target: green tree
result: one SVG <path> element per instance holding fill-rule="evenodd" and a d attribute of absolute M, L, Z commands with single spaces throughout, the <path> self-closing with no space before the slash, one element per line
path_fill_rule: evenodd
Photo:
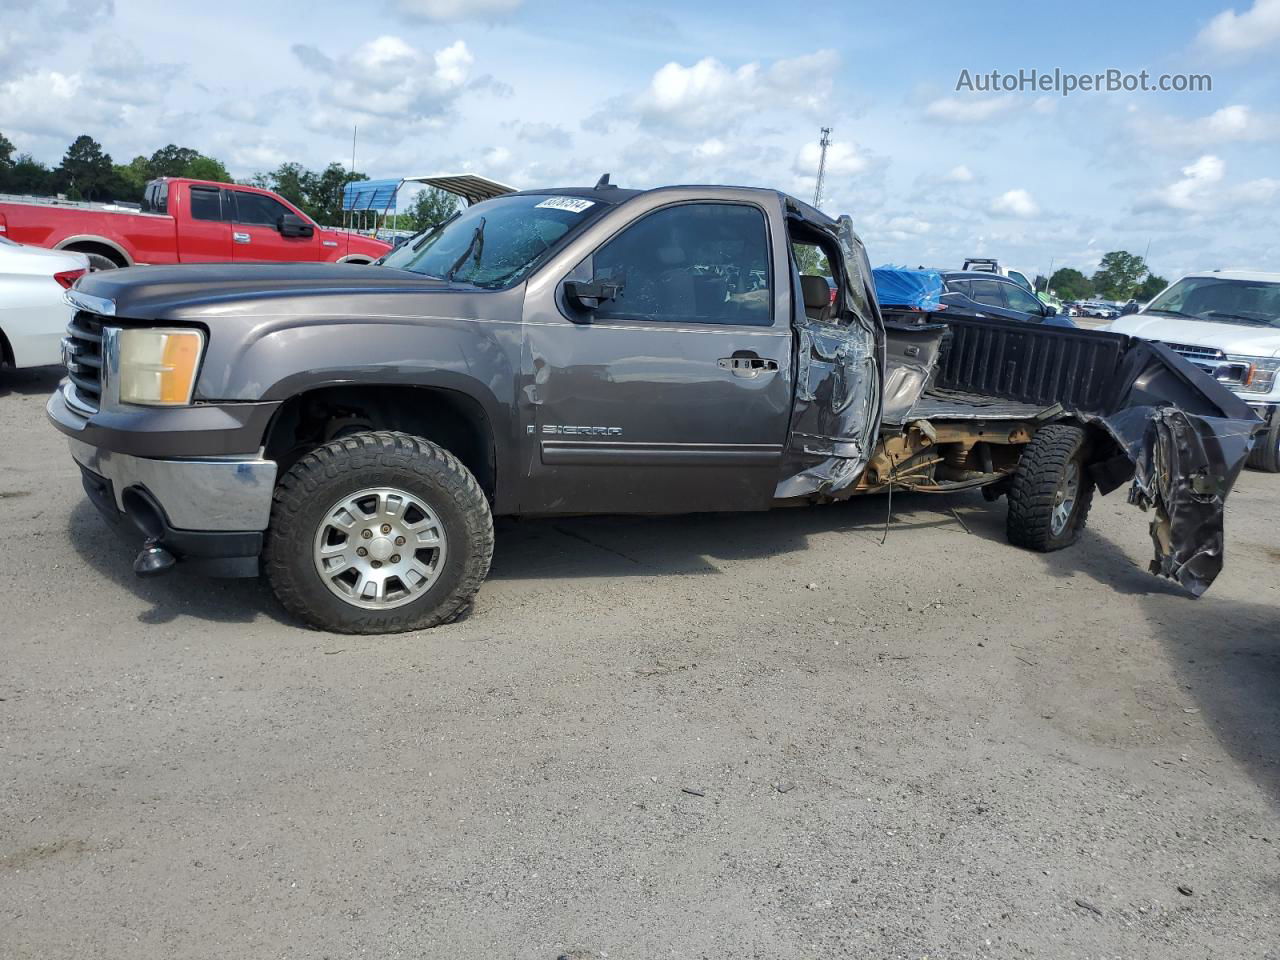
<path fill-rule="evenodd" d="M 1049 279 L 1049 289 L 1053 291 L 1055 295 L 1064 300 L 1076 300 L 1085 299 L 1092 295 L 1093 290 L 1090 280 L 1080 271 L 1073 268 L 1063 267 L 1055 271 Z"/>
<path fill-rule="evenodd" d="M 29 154 L 19 154 L 8 168 L 0 168 L 0 191 L 17 194 L 32 195 L 47 195 L 56 191 L 53 172 L 43 164 L 36 160 Z"/>
<path fill-rule="evenodd" d="M 101 145 L 87 135 L 82 134 L 69 146 L 55 175 L 58 186 L 70 196 L 74 194 L 87 200 L 107 199 L 112 190 L 115 173 L 110 156 L 103 151 Z"/>
<path fill-rule="evenodd" d="M 404 215 L 409 222 L 407 229 L 424 230 L 443 222 L 453 215 L 459 209 L 459 196 L 433 187 L 428 187 L 418 193 Z"/>
<path fill-rule="evenodd" d="M 14 144 L 10 141 L 0 132 L 0 170 L 6 170 L 13 166 L 13 155 L 15 148 Z"/>
<path fill-rule="evenodd" d="M 232 182 L 232 178 L 226 168 L 220 161 L 200 154 L 185 167 L 182 176 L 195 179 L 227 183 Z"/>
<path fill-rule="evenodd" d="M 1142 258 L 1124 251 L 1111 251 L 1102 258 L 1099 269 L 1092 278 L 1096 292 L 1105 298 L 1113 301 L 1126 300 L 1131 297 L 1147 272 L 1147 267 Z"/>
<path fill-rule="evenodd" d="M 153 153 L 148 162 L 148 179 L 160 177 L 179 177 L 186 176 L 186 170 L 191 163 L 202 156 L 199 152 L 191 148 L 169 144 Z"/>
<path fill-rule="evenodd" d="M 367 180 L 367 175 L 360 173 L 350 173 L 340 163 L 330 163 L 326 168 L 308 182 L 308 202 L 310 206 L 308 213 L 321 225 L 340 225 L 343 219 L 342 198 L 345 185 L 352 182 Z"/>
<path fill-rule="evenodd" d="M 308 170 L 298 163 L 290 161 L 267 173 L 257 173 L 249 181 L 252 185 L 272 190 L 288 200 L 321 225 L 339 225 L 342 221 L 342 190 L 347 183 L 368 178 L 362 173 L 350 173 L 339 163 L 332 163 L 319 173 Z"/>
<path fill-rule="evenodd" d="M 131 201 L 136 201 L 141 197 L 146 183 L 150 178 L 149 163 L 146 157 L 141 155 L 136 157 L 128 164 L 114 164 L 114 178 L 117 185 L 116 199 L 127 199 Z"/>
<path fill-rule="evenodd" d="M 1165 278 L 1149 273 L 1145 279 L 1133 294 L 1134 298 L 1141 302 L 1150 301 L 1168 286 L 1169 281 Z"/>

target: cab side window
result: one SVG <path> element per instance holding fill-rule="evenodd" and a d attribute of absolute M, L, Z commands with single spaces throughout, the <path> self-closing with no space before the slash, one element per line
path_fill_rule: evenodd
<path fill-rule="evenodd" d="M 220 196 L 221 192 L 218 188 L 212 188 L 192 186 L 190 189 L 191 217 L 196 220 L 217 221 L 222 220 L 222 216 Z"/>
<path fill-rule="evenodd" d="M 1044 311 L 1040 301 L 1020 287 L 1011 285 L 1004 285 L 1009 308 L 1033 315 L 1042 315 Z"/>
<path fill-rule="evenodd" d="M 291 211 L 273 198 L 260 194 L 243 191 L 236 191 L 236 222 L 249 225 L 259 225 L 275 228 L 283 215 Z"/>
<path fill-rule="evenodd" d="M 977 279 L 970 282 L 970 298 L 978 303 L 1002 308 L 1006 306 L 1003 290 L 1004 285 L 997 281 Z"/>
<path fill-rule="evenodd" d="M 595 277 L 621 284 L 618 298 L 603 303 L 595 312 L 596 319 L 624 319 L 679 323 L 729 324 L 767 326 L 772 322 L 771 279 L 768 234 L 764 213 L 752 205 L 721 203 L 689 203 L 657 210 L 630 226 L 594 253 L 593 266 Z"/>

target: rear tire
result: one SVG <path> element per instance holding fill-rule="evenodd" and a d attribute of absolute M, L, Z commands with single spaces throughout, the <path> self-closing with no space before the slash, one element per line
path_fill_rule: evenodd
<path fill-rule="evenodd" d="M 452 621 L 470 605 L 489 569 L 493 546 L 493 523 L 488 501 L 473 475 L 448 451 L 422 438 L 399 432 L 365 431 L 338 438 L 302 457 L 277 484 L 264 552 L 264 569 L 270 586 L 287 611 L 315 627 L 339 633 L 372 634 L 424 629 Z"/>
<path fill-rule="evenodd" d="M 1007 538 L 1012 545 L 1042 552 L 1057 551 L 1074 543 L 1085 526 L 1093 495 L 1093 484 L 1086 473 L 1085 450 L 1087 435 L 1081 427 L 1065 424 L 1051 424 L 1039 429 L 1022 453 L 1008 495 Z"/>
<path fill-rule="evenodd" d="M 1247 462 L 1248 466 L 1262 471 L 1276 473 L 1280 472 L 1280 407 L 1272 412 L 1268 429 L 1259 434 L 1256 445 Z"/>

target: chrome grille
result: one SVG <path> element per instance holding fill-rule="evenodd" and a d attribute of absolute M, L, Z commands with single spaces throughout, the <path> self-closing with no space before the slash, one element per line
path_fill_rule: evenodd
<path fill-rule="evenodd" d="M 103 348 L 103 318 L 87 311 L 77 311 L 67 329 L 67 336 L 62 339 L 63 358 L 68 378 L 73 386 L 76 399 L 81 406 L 96 412 L 100 406 L 102 390 Z"/>
<path fill-rule="evenodd" d="M 1186 359 L 1193 361 L 1215 362 L 1225 359 L 1226 356 L 1224 352 L 1215 348 L 1190 345 L 1169 342 L 1165 342 L 1166 346 Z"/>
<path fill-rule="evenodd" d="M 1164 345 L 1199 367 L 1220 382 L 1227 384 L 1242 383 L 1250 371 L 1249 363 L 1228 361 L 1226 353 L 1216 348 L 1166 342 Z"/>

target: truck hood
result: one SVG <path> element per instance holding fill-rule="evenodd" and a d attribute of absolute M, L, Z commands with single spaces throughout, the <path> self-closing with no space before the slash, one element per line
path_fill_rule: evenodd
<path fill-rule="evenodd" d="M 203 314 L 208 315 L 244 310 L 250 303 L 311 296 L 326 297 L 403 292 L 414 293 L 455 290 L 476 293 L 475 287 L 456 286 L 407 271 L 371 265 L 288 262 L 244 264 L 219 263 L 137 267 L 91 273 L 78 281 L 71 295 L 96 312 L 110 316 L 147 320 Z"/>
<path fill-rule="evenodd" d="M 1196 320 L 1157 314 L 1138 313 L 1118 318 L 1107 327 L 1109 331 L 1161 342 L 1219 349 L 1228 354 L 1269 357 L 1280 356 L 1280 328 Z"/>

